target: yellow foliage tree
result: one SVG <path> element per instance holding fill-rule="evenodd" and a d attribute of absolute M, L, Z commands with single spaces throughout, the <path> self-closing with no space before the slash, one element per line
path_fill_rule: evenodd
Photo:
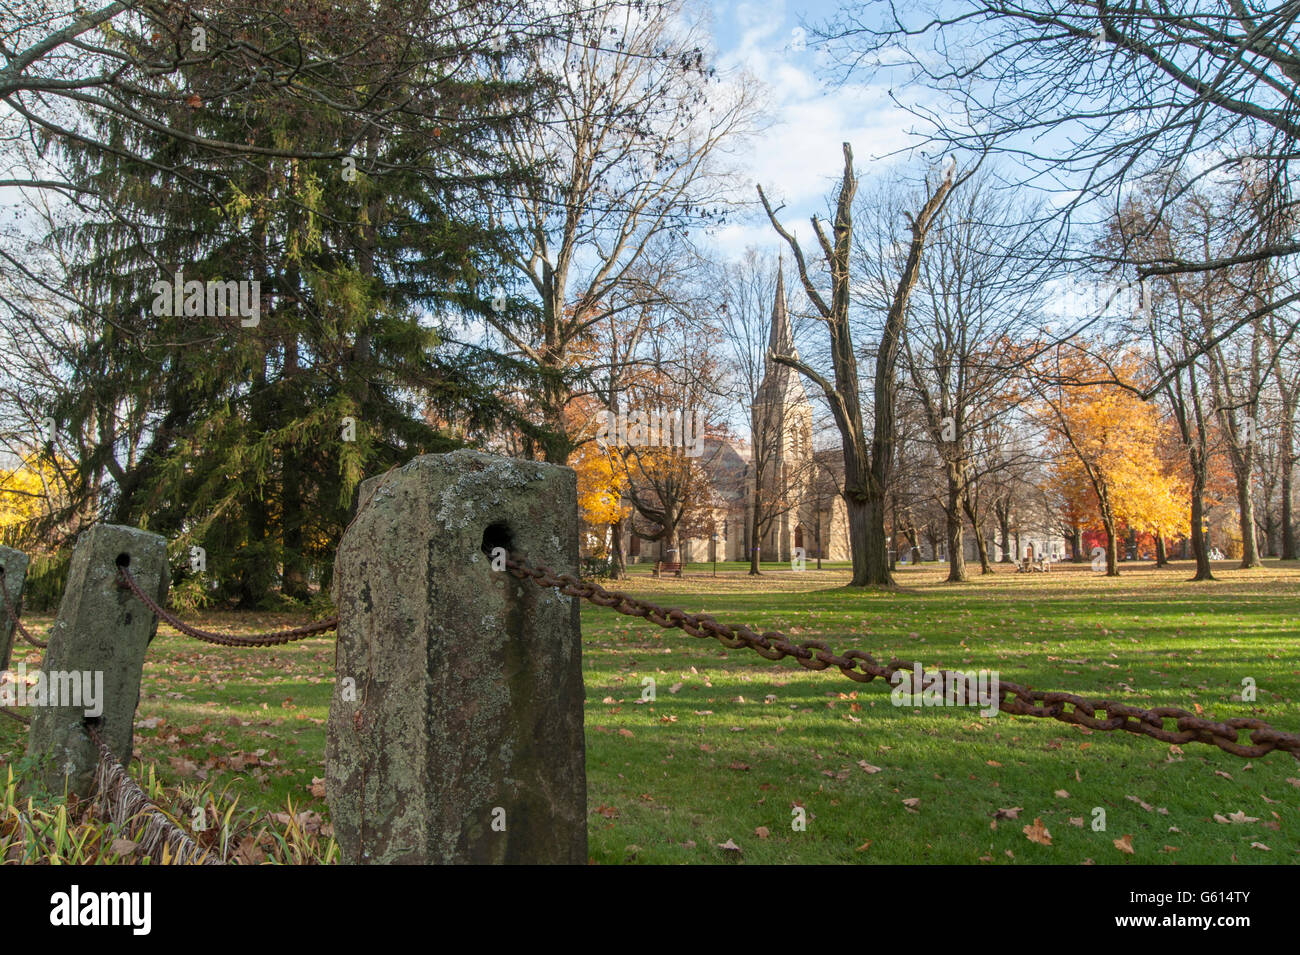
<path fill-rule="evenodd" d="M 51 459 L 37 452 L 28 453 L 16 466 L 0 469 L 0 528 L 24 524 L 50 513 L 62 504 L 65 498 L 64 489 L 75 469 L 70 461 L 60 461 L 57 468 Z"/>
<path fill-rule="evenodd" d="M 1189 491 L 1185 479 L 1158 454 L 1162 425 L 1157 408 L 1124 388 L 1104 383 L 1107 368 L 1079 352 L 1071 357 L 1062 371 L 1087 384 L 1062 388 L 1058 394 L 1043 394 L 1043 418 L 1052 437 L 1053 482 L 1073 510 L 1096 513 L 1107 536 L 1106 562 L 1108 575 L 1118 575 L 1117 529 L 1120 525 L 1167 538 L 1187 533 Z"/>

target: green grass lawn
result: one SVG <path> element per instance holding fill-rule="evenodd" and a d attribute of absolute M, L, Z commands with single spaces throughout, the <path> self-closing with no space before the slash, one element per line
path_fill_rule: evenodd
<path fill-rule="evenodd" d="M 1300 849 L 1300 764 L 1283 752 L 1248 761 L 1196 743 L 1179 748 L 1127 734 L 1094 732 L 1048 720 L 1008 716 L 981 717 L 975 709 L 894 706 L 884 683 L 854 684 L 834 670 L 808 672 L 790 660 L 775 662 L 590 606 L 583 606 L 590 852 L 596 863 L 782 862 L 951 863 L 1295 863 Z M 1050 575 L 999 574 L 952 587 L 936 565 L 901 570 L 897 593 L 852 592 L 843 566 L 800 573 L 772 564 L 758 580 L 732 565 L 692 565 L 683 579 L 654 579 L 639 565 L 625 587 L 637 596 L 806 639 L 957 669 L 996 668 L 1005 680 L 1145 705 L 1178 705 L 1217 718 L 1258 714 L 1282 730 L 1300 731 L 1300 569 L 1273 564 L 1254 572 L 1217 565 L 1218 583 L 1188 584 L 1189 563 L 1158 571 L 1134 564 L 1117 580 L 1092 574 L 1086 566 L 1056 565 Z M 137 722 L 137 752 L 168 783 L 191 787 L 202 780 L 271 812 L 286 805 L 328 814 L 320 786 L 333 657 L 332 639 L 313 639 L 274 649 L 229 649 L 198 644 L 163 627 L 150 652 Z M 284 625 L 289 617 L 207 614 L 202 626 L 248 632 Z M 13 763 L 22 741 L 17 726 L 2 722 L 0 748 Z M 1240 701 L 1246 676 L 1258 686 L 1255 703 Z M 21 645 L 14 658 L 38 665 L 38 650 Z M 646 677 L 655 680 L 655 701 L 642 701 Z M 1093 831 L 1098 808 L 1105 811 L 1105 831 Z M 807 821 L 802 832 L 791 828 L 798 808 Z"/>

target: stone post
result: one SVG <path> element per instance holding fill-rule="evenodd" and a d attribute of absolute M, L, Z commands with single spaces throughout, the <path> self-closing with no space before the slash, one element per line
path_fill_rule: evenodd
<path fill-rule="evenodd" d="M 34 705 L 27 755 L 42 760 L 40 772 L 45 787 L 57 794 L 65 791 L 86 797 L 91 791 L 100 753 L 85 730 L 93 725 L 124 767 L 130 762 L 133 746 L 133 729 L 146 650 L 157 630 L 157 617 L 117 581 L 118 566 L 125 565 L 144 591 L 163 604 L 169 580 L 165 538 L 124 526 L 95 525 L 80 534 L 71 559 L 66 588 L 49 638 L 40 681 L 46 692 L 46 702 Z"/>
<path fill-rule="evenodd" d="M 491 552 L 499 546 L 559 572 L 576 573 L 578 557 L 576 475 L 567 467 L 462 451 L 418 457 L 405 466 L 361 484 L 358 511 L 337 549 L 333 595 L 340 614 L 335 685 L 328 725 L 326 792 L 344 863 L 587 863 L 586 794 L 579 608 L 575 600 L 493 568 Z"/>
<path fill-rule="evenodd" d="M 0 570 L 4 570 L 3 585 L 8 597 L 9 605 L 14 608 L 15 613 L 21 613 L 21 602 L 29 561 L 27 555 L 11 548 L 0 546 Z M 0 670 L 7 670 L 10 664 L 13 645 L 16 635 L 16 627 L 5 611 L 3 603 L 0 603 Z"/>

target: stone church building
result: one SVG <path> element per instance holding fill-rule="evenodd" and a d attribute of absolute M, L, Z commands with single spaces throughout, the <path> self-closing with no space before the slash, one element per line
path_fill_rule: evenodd
<path fill-rule="evenodd" d="M 707 438 L 700 460 L 714 492 L 716 508 L 694 526 L 712 525 L 712 533 L 684 539 L 680 555 L 677 541 L 648 541 L 631 534 L 628 549 L 628 562 L 681 561 L 749 561 L 752 547 L 760 548 L 760 560 L 790 562 L 801 548 L 805 559 L 850 560 L 846 507 L 837 489 L 842 484 L 843 460 L 837 441 L 833 448 L 815 451 L 812 438 L 813 408 L 799 373 L 768 359 L 750 412 L 751 432 L 749 441 Z M 769 352 L 797 356 L 782 275 L 779 271 L 769 338 Z M 759 509 L 759 540 L 751 541 L 756 483 Z"/>

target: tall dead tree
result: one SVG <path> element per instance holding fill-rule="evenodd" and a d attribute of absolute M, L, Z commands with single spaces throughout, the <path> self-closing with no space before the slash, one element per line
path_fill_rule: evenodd
<path fill-rule="evenodd" d="M 771 360 L 791 367 L 822 389 L 841 434 L 845 468 L 843 492 L 849 519 L 849 534 L 853 565 L 852 586 L 892 586 L 885 521 L 887 478 L 891 472 L 896 438 L 894 398 L 896 365 L 908 298 L 916 282 L 928 230 L 954 185 L 952 166 L 915 216 L 907 212 L 912 241 L 897 283 L 876 354 L 873 436 L 868 445 L 859 396 L 859 377 L 849 321 L 850 289 L 850 259 L 853 233 L 852 204 L 858 185 L 850 143 L 843 143 L 844 168 L 837 202 L 832 242 L 816 215 L 810 219 L 829 272 L 832 293 L 828 303 L 810 276 L 805 255 L 797 239 L 781 224 L 760 185 L 757 193 L 775 230 L 791 248 L 806 295 L 829 332 L 834 383 L 794 355 L 770 355 Z"/>

